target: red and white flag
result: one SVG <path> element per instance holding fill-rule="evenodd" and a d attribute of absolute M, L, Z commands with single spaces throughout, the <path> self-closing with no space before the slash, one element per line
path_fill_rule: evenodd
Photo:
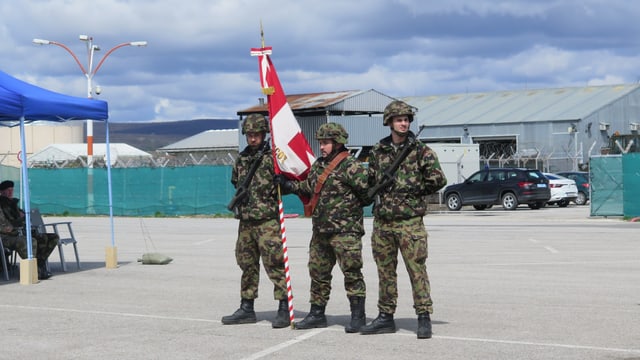
<path fill-rule="evenodd" d="M 251 56 L 258 56 L 260 78 L 263 91 L 268 97 L 269 117 L 276 169 L 276 173 L 283 173 L 286 177 L 298 180 L 304 180 L 309 172 L 311 164 L 315 161 L 315 157 L 288 103 L 273 64 L 269 56 L 273 52 L 271 47 L 251 48 Z"/>

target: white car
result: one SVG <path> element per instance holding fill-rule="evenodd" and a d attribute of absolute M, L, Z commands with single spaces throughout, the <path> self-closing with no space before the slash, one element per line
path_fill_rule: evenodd
<path fill-rule="evenodd" d="M 560 207 L 567 207 L 572 200 L 574 203 L 578 196 L 578 190 L 575 181 L 556 174 L 548 173 L 543 173 L 548 180 L 551 192 L 551 197 L 546 204 L 552 205 L 556 204 Z"/>

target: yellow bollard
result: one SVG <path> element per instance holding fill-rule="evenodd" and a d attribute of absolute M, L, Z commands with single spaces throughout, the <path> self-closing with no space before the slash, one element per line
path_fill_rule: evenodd
<path fill-rule="evenodd" d="M 106 268 L 109 269 L 113 269 L 118 267 L 117 254 L 117 247 L 113 246 L 115 247 L 107 247 L 106 250 Z"/>
<path fill-rule="evenodd" d="M 37 284 L 39 282 L 38 275 L 37 263 L 37 259 L 20 259 L 20 284 L 25 285 Z"/>

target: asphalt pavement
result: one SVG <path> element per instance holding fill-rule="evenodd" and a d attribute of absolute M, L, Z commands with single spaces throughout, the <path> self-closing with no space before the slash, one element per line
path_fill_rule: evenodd
<path fill-rule="evenodd" d="M 235 263 L 234 249 L 237 220 L 225 218 L 115 218 L 113 232 L 118 254 L 118 268 L 105 268 L 105 249 L 111 245 L 111 225 L 107 217 L 45 217 L 45 221 L 72 220 L 78 243 L 82 269 L 76 269 L 71 246 L 65 248 L 68 270 L 62 273 L 56 251 L 50 260 L 53 278 L 31 285 L 21 285 L 16 273 L 9 282 L 0 279 L 0 359 L 381 359 L 404 358 L 455 359 L 640 359 L 640 225 L 617 218 L 589 218 L 589 206 L 571 206 L 567 208 L 549 207 L 535 211 L 522 207 L 515 211 L 493 210 L 435 211 L 424 218 L 429 234 L 428 268 L 434 302 L 433 339 L 418 340 L 415 333 L 417 322 L 412 305 L 411 291 L 404 265 L 400 261 L 398 310 L 395 315 L 398 333 L 381 335 L 345 334 L 344 327 L 349 321 L 349 308 L 339 268 L 334 269 L 333 290 L 327 309 L 329 328 L 311 330 L 271 329 L 277 306 L 270 283 L 263 269 L 259 297 L 255 302 L 258 324 L 222 325 L 220 319 L 238 309 L 240 271 Z M 285 224 L 296 320 L 300 320 L 309 309 L 308 298 L 307 248 L 312 226 L 307 218 L 286 218 Z M 364 272 L 367 289 L 366 313 L 369 321 L 377 315 L 377 275 L 370 244 L 372 218 L 365 219 L 366 234 L 363 238 Z M 144 265 L 137 261 L 145 252 L 158 252 L 174 258 L 169 265 Z"/>

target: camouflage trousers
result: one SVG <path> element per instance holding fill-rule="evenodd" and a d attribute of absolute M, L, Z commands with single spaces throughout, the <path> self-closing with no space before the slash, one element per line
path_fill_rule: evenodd
<path fill-rule="evenodd" d="M 407 270 L 412 288 L 414 307 L 416 314 L 428 312 L 433 313 L 433 305 L 430 293 L 430 284 L 426 266 L 426 260 L 428 256 L 427 233 L 421 217 L 415 217 L 410 219 L 386 221 L 374 219 L 372 238 L 372 244 L 373 256 L 377 266 L 379 282 L 379 291 L 378 308 L 380 312 L 394 314 L 397 304 L 398 290 L 397 281 L 398 249 L 401 254 Z"/>
<path fill-rule="evenodd" d="M 54 233 L 40 233 L 32 232 L 32 257 L 41 260 L 46 260 L 58 244 L 59 237 Z M 28 259 L 27 243 L 27 239 L 25 235 L 8 235 L 2 234 L 2 240 L 4 247 L 11 250 L 15 250 L 22 259 Z"/>
<path fill-rule="evenodd" d="M 330 297 L 333 265 L 337 262 L 344 276 L 344 286 L 348 297 L 355 296 L 366 297 L 366 287 L 361 269 L 363 265 L 361 236 L 355 233 L 323 234 L 313 233 L 310 243 L 308 267 L 311 281 L 310 292 L 310 303 L 322 306 L 326 305 Z"/>
<path fill-rule="evenodd" d="M 254 299 L 258 297 L 258 292 L 260 272 L 260 259 L 268 276 L 274 285 L 273 295 L 275 300 L 287 299 L 287 291 L 280 225 L 277 219 L 261 221 L 250 221 L 240 220 L 235 250 L 236 262 L 242 271 L 240 295 L 242 299 Z"/>

